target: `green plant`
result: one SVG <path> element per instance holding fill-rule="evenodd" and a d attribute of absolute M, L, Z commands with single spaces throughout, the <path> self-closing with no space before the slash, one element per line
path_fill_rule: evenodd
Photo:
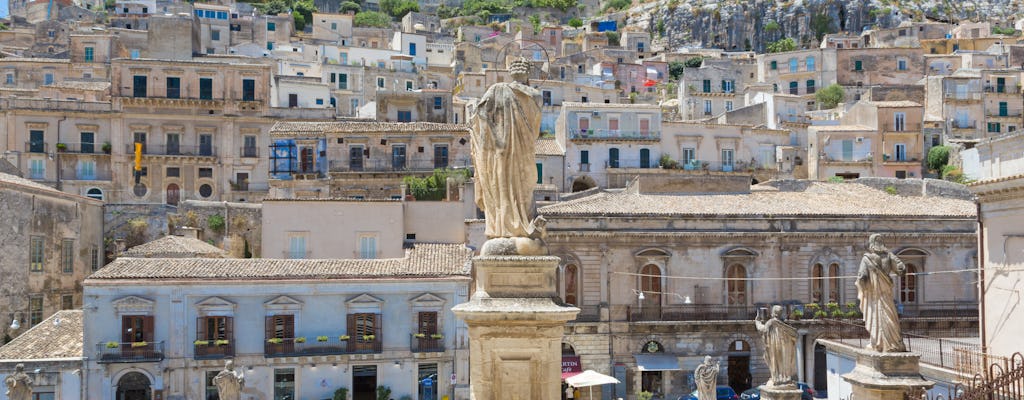
<path fill-rule="evenodd" d="M 651 400 L 653 397 L 653 393 L 645 391 L 642 391 L 637 394 L 637 400 Z"/>
<path fill-rule="evenodd" d="M 231 341 L 227 340 L 215 340 L 214 343 L 214 345 L 218 346 L 222 346 L 229 345 Z"/>
<path fill-rule="evenodd" d="M 602 10 L 602 13 L 606 13 L 611 12 L 624 10 L 630 7 L 632 4 L 631 0 L 610 0 L 606 2 Z"/>
<path fill-rule="evenodd" d="M 195 346 L 206 346 L 210 344 L 211 343 L 207 340 L 198 340 L 194 341 L 194 343 Z"/>
<path fill-rule="evenodd" d="M 574 17 L 568 21 L 568 25 L 571 27 L 575 28 L 579 28 L 583 26 L 583 22 L 580 18 Z"/>
<path fill-rule="evenodd" d="M 446 196 L 447 180 L 450 176 L 457 183 L 465 182 L 469 177 L 469 169 L 445 169 L 436 169 L 431 176 L 421 178 L 413 176 L 407 176 L 403 178 L 403 182 L 407 187 L 408 193 L 412 195 L 417 201 L 436 201 L 443 200 Z"/>
<path fill-rule="evenodd" d="M 804 305 L 807 312 L 813 315 L 816 312 L 820 310 L 820 305 L 816 303 L 809 303 Z"/>
<path fill-rule="evenodd" d="M 964 184 L 969 183 L 969 180 L 966 178 L 961 169 L 953 165 L 946 165 L 942 171 L 942 179 L 949 181 Z"/>
<path fill-rule="evenodd" d="M 348 389 L 343 387 L 335 390 L 332 400 L 348 400 Z"/>
<path fill-rule="evenodd" d="M 619 46 L 620 44 L 620 36 L 619 32 L 611 31 L 607 31 L 606 30 L 605 35 L 608 40 L 608 45 L 611 46 Z"/>
<path fill-rule="evenodd" d="M 541 21 L 540 16 L 536 14 L 533 14 L 528 17 L 533 29 L 533 34 L 536 35 L 540 33 L 541 31 Z"/>
<path fill-rule="evenodd" d="M 441 334 L 435 333 L 430 335 L 431 339 L 435 339 L 435 340 L 439 339 L 443 339 L 443 335 Z"/>
<path fill-rule="evenodd" d="M 304 337 L 297 337 L 295 338 L 294 339 L 294 343 L 304 343 L 306 342 L 306 338 Z"/>
<path fill-rule="evenodd" d="M 281 338 L 275 338 L 277 337 L 273 338 L 267 339 L 267 342 L 271 344 L 279 344 L 283 343 L 283 339 Z"/>
<path fill-rule="evenodd" d="M 948 146 L 934 146 L 929 149 L 929 151 L 927 155 L 926 162 L 928 169 L 937 172 L 943 171 L 944 167 L 948 164 L 950 149 Z"/>
<path fill-rule="evenodd" d="M 133 342 L 131 343 L 131 347 L 134 348 L 145 347 L 149 345 L 146 341 L 142 341 L 138 342 Z"/>
<path fill-rule="evenodd" d="M 362 337 L 363 341 L 371 341 L 375 340 L 375 335 L 371 335 L 363 335 Z"/>
<path fill-rule="evenodd" d="M 772 42 L 768 44 L 767 49 L 769 53 L 776 53 L 792 51 L 796 49 L 796 42 L 791 38 L 785 38 Z"/>
<path fill-rule="evenodd" d="M 328 340 L 328 336 L 317 336 L 316 340 L 319 342 L 327 342 Z"/>
<path fill-rule="evenodd" d="M 704 60 L 704 57 L 700 56 L 696 56 L 698 57 L 694 57 L 687 59 L 684 63 L 685 67 L 690 68 L 697 68 L 701 67 Z"/>
<path fill-rule="evenodd" d="M 377 386 L 376 390 L 377 400 L 390 400 L 392 391 L 389 386 Z"/>
<path fill-rule="evenodd" d="M 667 154 L 662 154 L 659 160 L 659 166 L 664 169 L 676 169 L 679 165 L 678 161 L 674 160 Z"/>
<path fill-rule="evenodd" d="M 892 185 L 888 185 L 884 187 L 884 191 L 888 194 L 893 195 L 897 195 L 898 191 L 896 187 Z"/>
<path fill-rule="evenodd" d="M 56 146 L 57 150 L 61 151 L 65 151 L 67 148 L 68 147 L 67 144 L 63 143 L 57 143 Z"/>
<path fill-rule="evenodd" d="M 682 76 L 684 72 L 684 68 L 686 67 L 685 63 L 680 61 L 671 61 L 668 66 L 669 75 L 670 79 L 678 81 Z"/>
<path fill-rule="evenodd" d="M 339 12 L 343 14 L 351 12 L 354 13 L 358 13 L 361 11 L 361 7 L 358 2 L 349 1 L 345 1 L 340 4 Z"/>
<path fill-rule="evenodd" d="M 106 348 L 111 349 L 117 348 L 119 347 L 119 343 L 114 341 L 108 341 L 106 344 Z"/>
<path fill-rule="evenodd" d="M 804 312 L 800 309 L 796 309 L 791 312 L 791 318 L 799 320 L 800 319 L 804 316 Z"/>
<path fill-rule="evenodd" d="M 764 26 L 764 30 L 767 32 L 775 32 L 780 31 L 781 27 L 779 23 L 775 21 L 768 21 Z"/>
<path fill-rule="evenodd" d="M 861 317 L 861 315 L 859 311 L 855 310 L 850 310 L 852 311 L 849 311 L 845 314 L 846 318 L 851 319 L 855 319 Z"/>
<path fill-rule="evenodd" d="M 844 182 L 844 178 L 839 176 L 833 176 L 828 179 L 828 182 L 833 183 L 842 183 Z"/>
<path fill-rule="evenodd" d="M 837 107 L 839 103 L 843 101 L 845 96 L 845 91 L 841 85 L 834 83 L 826 87 L 815 93 L 815 98 L 823 109 L 831 109 Z"/>
<path fill-rule="evenodd" d="M 207 224 L 210 229 L 216 232 L 223 232 L 225 225 L 225 221 L 224 217 L 218 214 L 208 216 L 207 220 Z"/>
<path fill-rule="evenodd" d="M 991 31 L 992 34 L 1005 35 L 1016 36 L 1018 33 L 1018 31 L 1012 27 L 1008 27 L 992 26 Z"/>
<path fill-rule="evenodd" d="M 292 13 L 295 29 L 298 31 L 304 31 L 306 24 L 306 20 L 304 16 L 296 11 Z"/>
<path fill-rule="evenodd" d="M 356 14 L 353 19 L 353 25 L 357 27 L 368 27 L 387 28 L 391 26 L 391 18 L 386 14 L 375 11 L 363 11 Z"/>
<path fill-rule="evenodd" d="M 104 142 L 101 148 L 103 152 L 108 154 L 111 152 L 112 146 L 110 142 Z"/>
<path fill-rule="evenodd" d="M 857 303 L 854 301 L 849 301 L 851 302 L 847 302 L 845 305 L 848 310 L 857 310 L 858 308 Z"/>
<path fill-rule="evenodd" d="M 424 333 L 416 333 L 415 332 L 414 337 L 419 338 L 425 338 L 426 336 L 426 334 Z"/>
<path fill-rule="evenodd" d="M 340 335 L 339 338 L 340 341 L 346 341 L 350 339 L 350 336 L 348 335 Z"/>
<path fill-rule="evenodd" d="M 823 319 L 828 317 L 828 314 L 824 311 L 818 311 L 813 314 L 813 315 L 815 319 Z"/>

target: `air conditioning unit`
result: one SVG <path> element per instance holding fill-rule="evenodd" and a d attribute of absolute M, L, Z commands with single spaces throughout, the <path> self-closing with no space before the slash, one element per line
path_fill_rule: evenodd
<path fill-rule="evenodd" d="M 856 137 L 855 141 L 858 143 L 862 143 L 864 141 L 864 137 Z"/>

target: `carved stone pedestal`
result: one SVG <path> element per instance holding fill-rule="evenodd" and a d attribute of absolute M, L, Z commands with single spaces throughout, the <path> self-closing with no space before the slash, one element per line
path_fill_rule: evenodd
<path fill-rule="evenodd" d="M 802 392 L 794 383 L 789 385 L 781 386 L 761 386 L 760 395 L 760 399 L 765 400 L 800 400 Z"/>
<path fill-rule="evenodd" d="M 920 354 L 907 352 L 897 353 L 881 353 L 870 350 L 856 349 L 857 360 L 854 370 L 842 376 L 845 380 L 851 384 L 853 399 L 860 400 L 899 400 L 904 398 L 904 393 L 916 389 L 930 389 L 935 383 L 924 379 L 919 372 L 919 362 Z"/>
<path fill-rule="evenodd" d="M 470 364 L 470 391 L 472 400 L 560 400 L 561 358 L 561 343 L 565 323 L 575 318 L 578 308 L 556 303 L 555 277 L 559 258 L 548 256 L 481 256 L 473 259 L 477 285 L 476 290 L 469 302 L 454 307 L 453 312 L 467 323 L 469 330 Z"/>

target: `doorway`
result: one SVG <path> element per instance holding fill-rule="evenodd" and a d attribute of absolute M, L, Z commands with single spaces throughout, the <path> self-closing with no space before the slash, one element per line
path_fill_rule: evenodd
<path fill-rule="evenodd" d="M 171 205 L 178 205 L 180 198 L 180 189 L 178 185 L 174 183 L 172 183 L 167 186 L 166 193 L 166 204 Z"/>
<path fill-rule="evenodd" d="M 116 400 L 151 400 L 151 395 L 150 382 L 147 376 L 138 372 L 129 372 L 123 376 L 118 380 L 116 392 Z"/>
<path fill-rule="evenodd" d="M 353 393 L 352 400 L 376 400 L 377 374 L 377 367 L 372 365 L 367 366 L 353 366 L 352 383 Z"/>
<path fill-rule="evenodd" d="M 727 360 L 728 364 L 728 383 L 737 393 L 741 393 L 746 390 L 752 388 L 752 376 L 750 372 L 750 348 L 748 343 L 742 340 L 738 340 L 733 342 L 730 346 Z"/>
<path fill-rule="evenodd" d="M 658 396 L 662 396 L 663 380 L 663 371 L 641 371 L 641 390 L 652 393 Z"/>
<path fill-rule="evenodd" d="M 816 343 L 814 349 L 814 367 L 813 384 L 812 386 L 816 392 L 823 390 L 827 387 L 827 369 L 826 350 L 824 346 Z M 824 393 L 818 392 L 819 395 Z"/>

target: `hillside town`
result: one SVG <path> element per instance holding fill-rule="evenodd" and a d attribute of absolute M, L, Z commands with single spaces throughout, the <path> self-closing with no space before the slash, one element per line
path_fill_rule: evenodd
<path fill-rule="evenodd" d="M 1024 287 L 1024 4 L 1011 0 L 981 0 L 971 6 L 906 0 L 827 1 L 577 0 L 200 0 L 10 0 L 0 24 L 0 325 L 0 400 L 295 400 L 599 400 L 1024 399 Z"/>

